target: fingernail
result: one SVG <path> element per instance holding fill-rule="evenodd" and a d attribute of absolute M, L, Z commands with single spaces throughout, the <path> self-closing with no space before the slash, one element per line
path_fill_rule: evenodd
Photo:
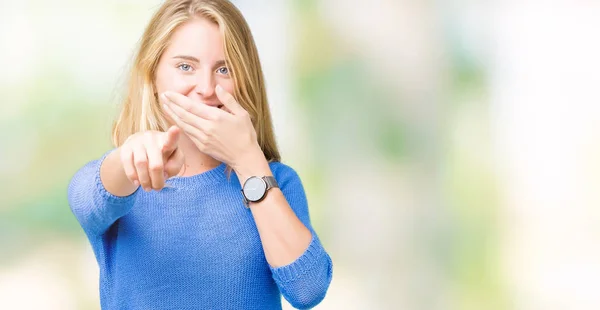
<path fill-rule="evenodd" d="M 164 172 L 164 178 L 165 180 L 168 179 L 168 175 L 167 172 Z"/>
<path fill-rule="evenodd" d="M 140 185 L 139 182 L 140 181 L 135 180 L 133 183 L 136 187 Z"/>
<path fill-rule="evenodd" d="M 216 90 L 218 91 L 222 91 L 222 87 L 218 84 L 217 83 Z"/>

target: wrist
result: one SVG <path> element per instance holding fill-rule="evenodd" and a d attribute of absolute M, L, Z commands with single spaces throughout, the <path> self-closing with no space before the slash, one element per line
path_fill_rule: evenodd
<path fill-rule="evenodd" d="M 246 180 L 252 176 L 261 176 L 272 175 L 268 162 L 262 151 L 258 145 L 252 151 L 246 152 L 236 162 L 232 167 L 236 173 L 242 186 Z"/>

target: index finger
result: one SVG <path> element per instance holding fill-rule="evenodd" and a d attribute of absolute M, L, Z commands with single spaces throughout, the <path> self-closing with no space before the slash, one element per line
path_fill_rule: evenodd
<path fill-rule="evenodd" d="M 211 120 L 215 119 L 217 114 L 221 111 L 219 109 L 202 104 L 196 104 L 189 98 L 177 92 L 168 91 L 163 93 L 163 99 L 167 105 L 174 104 L 180 107 L 184 110 L 197 116 L 204 119 Z"/>
<path fill-rule="evenodd" d="M 164 154 L 169 155 L 176 150 L 180 136 L 180 134 L 181 130 L 176 126 L 171 126 L 165 134 L 166 134 L 165 140 L 163 143 L 162 149 L 161 150 Z"/>

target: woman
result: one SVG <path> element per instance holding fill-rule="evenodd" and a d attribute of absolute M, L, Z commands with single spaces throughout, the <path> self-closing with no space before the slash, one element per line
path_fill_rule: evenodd
<path fill-rule="evenodd" d="M 71 209 L 88 237 L 99 265 L 101 305 L 105 309 L 281 309 L 281 294 L 296 308 L 311 308 L 324 298 L 332 277 L 332 262 L 311 226 L 305 194 L 300 179 L 293 169 L 281 163 L 273 132 L 260 63 L 249 27 L 239 11 L 226 0 L 175 0 L 164 3 L 149 22 L 133 65 L 127 96 L 113 130 L 114 149 L 81 168 L 70 182 L 68 193 Z"/>

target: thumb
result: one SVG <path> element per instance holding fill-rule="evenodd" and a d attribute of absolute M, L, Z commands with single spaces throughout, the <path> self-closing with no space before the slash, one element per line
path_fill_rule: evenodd
<path fill-rule="evenodd" d="M 177 148 L 181 130 L 176 126 L 171 126 L 168 130 L 164 135 L 165 139 L 163 143 L 162 150 L 161 150 L 164 155 L 169 155 L 174 152 Z"/>

